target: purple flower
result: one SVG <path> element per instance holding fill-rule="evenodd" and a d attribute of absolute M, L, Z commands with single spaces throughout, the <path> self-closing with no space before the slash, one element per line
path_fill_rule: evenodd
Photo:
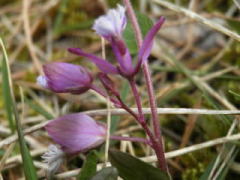
<path fill-rule="evenodd" d="M 81 113 L 74 113 L 76 114 L 71 114 L 63 116 L 49 122 L 45 127 L 45 128 L 52 139 L 61 146 L 63 150 L 67 153 L 73 154 L 75 153 L 84 152 L 88 150 L 96 147 L 101 144 L 105 141 L 106 131 L 106 127 L 102 124 L 98 123 L 89 116 L 85 114 Z"/>
<path fill-rule="evenodd" d="M 137 65 L 136 63 L 135 68 L 132 63 L 132 59 L 130 55 L 129 51 L 125 43 L 122 38 L 122 33 L 126 25 L 126 21 L 125 10 L 122 6 L 119 5 L 117 10 L 110 10 L 106 15 L 102 16 L 95 21 L 93 28 L 96 32 L 98 34 L 103 37 L 109 41 L 112 47 L 114 53 L 119 64 L 119 66 L 115 67 L 111 64 L 105 60 L 90 54 L 84 52 L 78 48 L 70 48 L 68 49 L 71 53 L 88 58 L 91 61 L 96 64 L 101 71 L 108 74 L 120 74 L 128 78 L 132 78 L 140 69 L 142 64 L 147 60 L 150 54 L 153 44 L 154 37 L 158 31 L 161 27 L 165 19 L 162 16 L 157 22 L 150 30 L 146 36 L 141 47 L 139 51 Z"/>
<path fill-rule="evenodd" d="M 113 9 L 109 10 L 107 14 L 99 17 L 95 22 L 93 26 L 93 28 L 96 32 L 99 35 L 103 37 L 110 42 L 111 45 L 114 53 L 118 61 L 120 66 L 119 70 L 120 70 L 122 74 L 126 75 L 130 75 L 134 72 L 134 68 L 133 68 L 130 54 L 123 40 L 122 39 L 122 33 L 126 26 L 127 20 L 125 13 L 125 9 L 123 6 L 119 5 L 118 6 L 117 10 Z"/>
<path fill-rule="evenodd" d="M 116 10 L 114 9 L 109 10 L 107 14 L 99 17 L 94 23 L 93 28 L 96 32 L 99 35 L 107 39 L 108 40 L 113 37 L 121 37 L 122 32 L 126 26 L 126 22 L 125 9 L 123 6 L 119 5 L 118 4 L 118 8 Z"/>
<path fill-rule="evenodd" d="M 44 71 L 45 75 L 43 76 L 39 76 L 37 79 L 38 84 L 55 92 L 60 93 L 64 93 L 68 92 L 76 94 L 85 92 L 86 91 L 91 88 L 92 83 L 93 79 L 90 73 L 86 71 L 87 70 L 82 67 L 77 65 L 75 65 L 68 63 L 59 62 L 55 62 L 53 63 L 47 64 L 43 66 Z"/>

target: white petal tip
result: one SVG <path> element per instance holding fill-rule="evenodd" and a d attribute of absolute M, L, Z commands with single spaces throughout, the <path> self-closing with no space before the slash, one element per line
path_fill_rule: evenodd
<path fill-rule="evenodd" d="M 47 163 L 47 174 L 48 178 L 51 178 L 57 171 L 62 163 L 64 159 L 64 155 L 65 155 L 63 151 L 55 145 L 52 145 L 52 144 L 48 147 L 48 151 L 43 154 L 42 157 L 44 163 Z"/>
<path fill-rule="evenodd" d="M 37 84 L 45 88 L 47 88 L 48 87 L 47 82 L 47 81 L 46 77 L 41 75 L 42 76 L 38 76 L 37 79 Z"/>
<path fill-rule="evenodd" d="M 93 28 L 96 32 L 98 34 L 101 36 L 105 37 L 105 38 L 117 36 L 121 36 L 121 34 L 123 31 L 126 25 L 126 21 L 125 10 L 124 6 L 118 5 L 116 9 L 111 9 L 106 13 L 108 14 L 99 17 L 94 23 Z"/>

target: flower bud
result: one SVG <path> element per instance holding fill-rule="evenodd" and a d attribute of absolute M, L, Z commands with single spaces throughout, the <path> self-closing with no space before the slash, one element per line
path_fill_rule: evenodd
<path fill-rule="evenodd" d="M 88 150 L 96 147 L 101 144 L 105 141 L 106 131 L 107 131 L 105 125 L 98 123 L 89 116 L 85 114 L 81 113 L 74 113 L 76 114 L 71 114 L 63 116 L 49 122 L 45 127 L 49 135 L 55 142 L 59 144 L 66 153 L 75 154 L 75 153 L 84 152 Z"/>
<path fill-rule="evenodd" d="M 38 84 L 53 91 L 57 93 L 65 93 L 69 92 L 75 94 L 83 93 L 89 89 L 90 89 L 93 79 L 91 75 L 87 70 L 80 66 L 68 63 L 59 62 L 55 62 L 53 63 L 47 64 L 43 66 L 44 71 L 45 75 L 43 76 L 39 76 L 37 79 Z"/>

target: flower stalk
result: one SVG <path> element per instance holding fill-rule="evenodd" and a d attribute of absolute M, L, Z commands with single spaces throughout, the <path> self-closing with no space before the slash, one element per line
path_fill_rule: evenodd
<path fill-rule="evenodd" d="M 167 172 L 168 170 L 166 161 L 164 153 L 164 149 L 162 139 L 160 124 L 158 120 L 156 99 L 154 93 L 153 86 L 150 73 L 149 68 L 147 61 L 144 61 L 143 66 L 143 71 L 146 83 L 148 95 L 149 95 L 149 101 L 151 110 L 153 125 L 154 129 L 154 133 L 157 140 L 157 144 L 154 149 L 158 157 L 159 163 L 159 167 L 163 170 Z M 127 9 L 127 12 L 129 16 L 129 18 L 132 24 L 133 30 L 134 28 L 135 35 L 137 42 L 138 47 L 141 48 L 143 43 L 141 31 L 136 17 L 131 4 L 129 0 L 123 0 L 124 3 Z"/>
<path fill-rule="evenodd" d="M 145 131 L 146 133 L 149 137 L 152 144 L 152 148 L 153 148 L 155 152 L 159 163 L 158 162 L 160 169 L 161 169 L 166 172 L 168 171 L 166 164 L 166 163 L 163 147 L 162 145 L 156 137 L 156 136 L 153 135 L 146 122 L 144 116 L 142 109 L 141 100 L 136 84 L 134 80 L 130 80 L 129 82 L 131 86 L 132 90 L 132 91 L 134 95 L 138 110 L 139 113 L 138 120 L 141 125 Z M 164 161 L 165 163 L 163 163 Z"/>
<path fill-rule="evenodd" d="M 108 94 L 106 93 L 101 89 L 94 85 L 91 85 L 91 89 L 103 97 L 107 99 L 108 97 L 110 101 L 117 107 L 121 107 L 121 102 L 118 101 L 118 100 L 108 96 Z"/>
<path fill-rule="evenodd" d="M 139 93 L 134 79 L 130 79 L 132 80 L 129 80 L 129 84 L 130 84 L 134 97 L 136 102 L 139 114 L 139 122 L 141 123 L 145 122 L 144 114 L 143 114 L 141 102 L 140 95 Z"/>

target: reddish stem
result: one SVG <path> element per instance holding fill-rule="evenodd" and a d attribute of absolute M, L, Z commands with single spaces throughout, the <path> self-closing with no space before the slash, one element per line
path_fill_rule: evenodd
<path fill-rule="evenodd" d="M 145 62 L 143 65 L 143 70 L 146 83 L 147 87 L 147 91 L 149 96 L 150 107 L 151 107 L 152 118 L 154 129 L 155 136 L 158 142 L 156 147 L 155 148 L 156 153 L 157 157 L 159 152 L 160 153 L 159 156 L 158 161 L 159 159 L 159 165 L 161 169 L 167 172 L 168 170 L 166 161 L 164 151 L 163 145 L 161 132 L 160 128 L 160 124 L 158 120 L 157 108 L 156 99 L 154 93 L 154 91 L 150 73 L 147 61 L 145 61 Z M 142 45 L 143 39 L 142 41 L 142 36 L 140 28 L 136 17 L 131 4 L 130 1 L 131 0 L 123 0 L 124 3 L 127 9 L 127 12 L 128 14 L 134 30 L 135 31 L 135 35 L 137 42 L 138 47 L 140 48 Z"/>
<path fill-rule="evenodd" d="M 144 114 L 142 110 L 142 107 L 139 93 L 138 92 L 135 81 L 132 79 L 133 80 L 129 80 L 130 85 L 132 89 L 133 94 L 135 98 L 137 106 L 139 112 L 139 116 L 140 122 L 141 123 L 145 121 Z"/>
<path fill-rule="evenodd" d="M 121 105 L 121 108 L 125 109 L 128 113 L 129 112 L 138 122 L 138 115 L 127 106 L 122 100 L 120 96 L 116 96 L 119 101 Z"/>
<path fill-rule="evenodd" d="M 150 139 L 151 147 L 157 147 L 156 143 L 155 138 L 152 133 L 148 126 L 147 125 L 146 120 L 145 122 L 144 114 L 143 114 L 141 102 L 139 94 L 134 80 L 131 80 L 129 81 L 132 88 L 132 89 L 135 99 L 138 109 L 139 114 L 138 115 L 134 112 L 123 102 L 119 96 L 117 97 L 120 103 L 121 103 L 121 107 L 131 114 L 137 121 L 142 127 L 145 131 L 147 135 L 148 135 Z"/>
<path fill-rule="evenodd" d="M 102 96 L 107 99 L 108 96 L 107 93 L 106 93 L 103 91 L 101 91 L 103 90 L 94 85 L 91 85 L 91 89 L 93 90 Z M 110 98 L 111 102 L 114 103 L 115 106 L 117 107 L 121 106 L 119 101 L 118 101 L 115 99 L 111 97 Z"/>
<path fill-rule="evenodd" d="M 160 128 L 160 124 L 158 118 L 157 110 L 157 106 L 155 98 L 154 91 L 152 83 L 152 80 L 150 74 L 148 65 L 146 61 L 145 62 L 143 66 L 143 70 L 146 83 L 148 95 L 149 95 L 149 101 L 151 110 L 153 125 L 155 136 L 158 140 L 159 141 L 163 141 L 161 139 L 162 137 Z M 161 143 L 163 142 L 159 142 Z"/>
<path fill-rule="evenodd" d="M 141 101 L 140 97 L 136 84 L 134 80 L 129 80 L 129 82 L 131 86 L 132 90 L 137 106 L 139 114 L 139 121 L 146 133 L 149 137 L 152 144 L 152 147 L 155 151 L 156 155 L 158 159 L 160 169 L 161 169 L 166 172 L 168 171 L 168 169 L 166 165 L 165 155 L 163 150 L 163 146 L 162 145 L 157 138 L 153 135 L 146 122 L 144 116 L 142 109 Z"/>

